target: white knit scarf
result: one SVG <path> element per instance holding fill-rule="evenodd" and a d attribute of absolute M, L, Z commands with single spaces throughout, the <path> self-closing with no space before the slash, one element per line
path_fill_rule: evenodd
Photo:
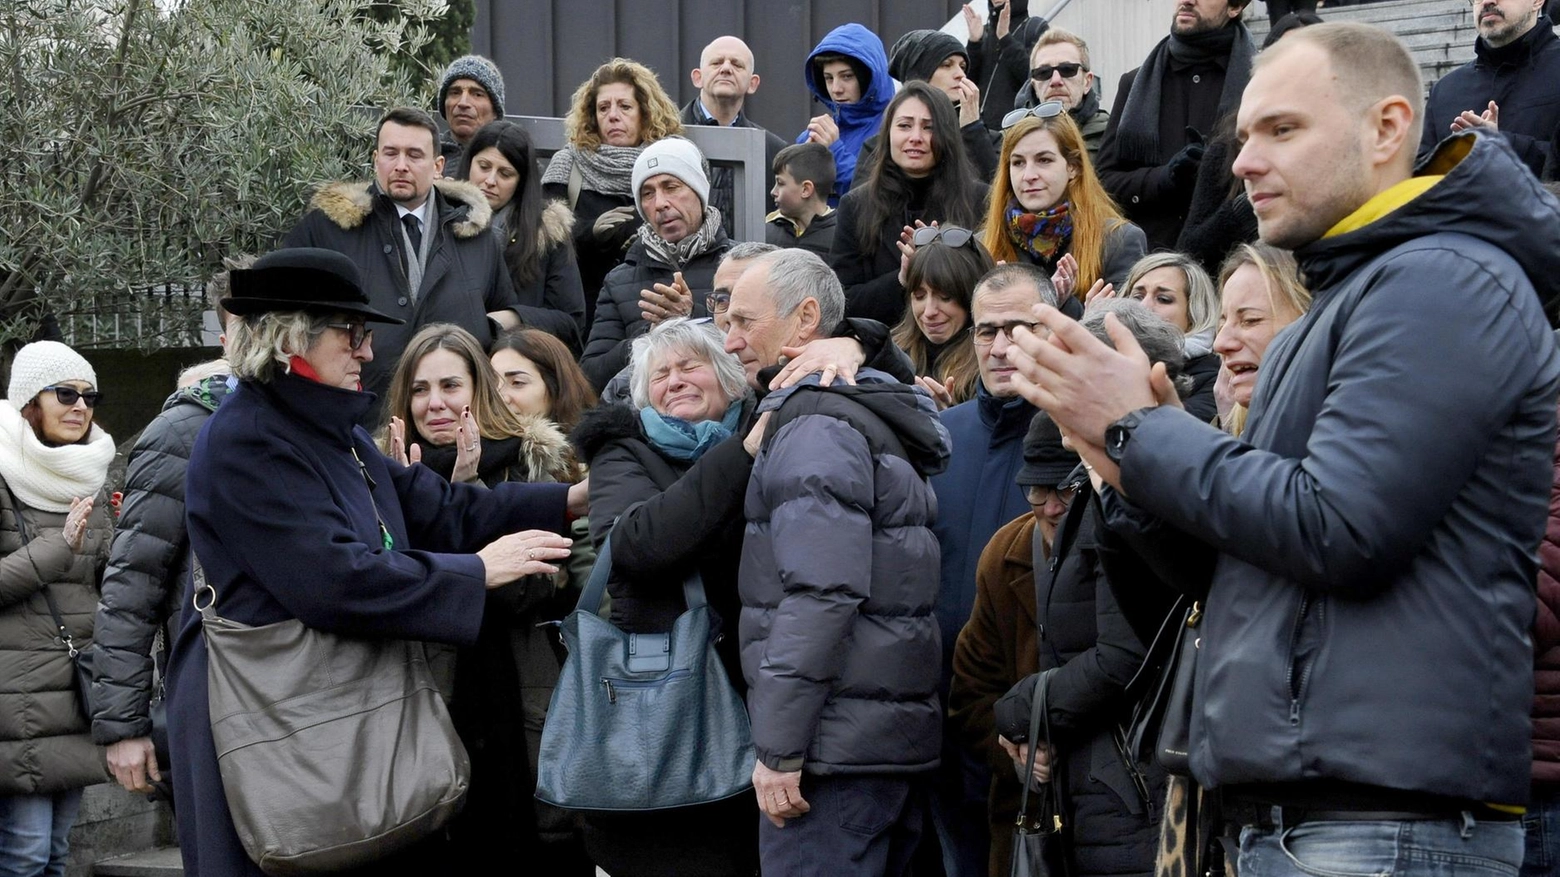
<path fill-rule="evenodd" d="M 0 475 L 24 505 L 39 510 L 59 513 L 68 512 L 74 497 L 94 497 L 106 481 L 109 466 L 116 452 L 114 441 L 106 431 L 92 424 L 87 443 L 52 447 L 44 444 L 15 407 L 7 402 L 0 402 Z"/>

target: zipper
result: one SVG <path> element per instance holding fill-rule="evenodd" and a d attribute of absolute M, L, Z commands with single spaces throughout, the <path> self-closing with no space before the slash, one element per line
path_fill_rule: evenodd
<path fill-rule="evenodd" d="M 1296 617 L 1291 637 L 1289 653 L 1290 657 L 1286 681 L 1291 696 L 1289 716 L 1290 726 L 1299 726 L 1301 697 L 1312 666 L 1312 661 L 1303 659 L 1298 654 L 1301 644 L 1301 635 L 1312 604 L 1312 595 L 1308 592 L 1303 595 Z"/>
<path fill-rule="evenodd" d="M 687 677 L 691 675 L 691 669 L 678 669 L 651 680 L 638 680 L 607 677 L 602 678 L 610 704 L 615 704 L 617 700 L 617 692 L 621 690 L 641 690 L 659 687 L 668 682 Z"/>

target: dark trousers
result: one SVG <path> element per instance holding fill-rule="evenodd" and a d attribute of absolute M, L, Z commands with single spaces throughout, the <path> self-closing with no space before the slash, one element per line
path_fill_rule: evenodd
<path fill-rule="evenodd" d="M 764 877 L 830 877 L 840 875 L 895 877 L 906 874 L 921 835 L 926 813 L 926 779 L 914 776 L 872 775 L 820 776 L 803 774 L 800 792 L 811 808 L 807 815 L 787 821 L 783 828 L 776 828 L 763 814 L 759 818 L 759 851 Z"/>
<path fill-rule="evenodd" d="M 1270 23 L 1275 23 L 1285 15 L 1291 12 L 1315 12 L 1317 7 L 1317 0 L 1265 0 Z"/>

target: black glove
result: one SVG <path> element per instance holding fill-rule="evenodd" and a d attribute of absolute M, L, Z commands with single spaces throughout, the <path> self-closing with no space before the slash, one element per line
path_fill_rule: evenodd
<path fill-rule="evenodd" d="M 999 735 L 1015 743 L 1028 743 L 1028 734 L 1033 706 L 1033 697 L 1039 674 L 1033 674 L 1021 680 L 997 701 L 994 706 L 995 721 L 994 728 Z"/>
<path fill-rule="evenodd" d="M 1179 188 L 1190 190 L 1195 183 L 1202 159 L 1206 150 L 1205 138 L 1192 127 L 1186 129 L 1188 140 L 1185 146 L 1168 161 L 1167 168 L 1173 184 Z"/>

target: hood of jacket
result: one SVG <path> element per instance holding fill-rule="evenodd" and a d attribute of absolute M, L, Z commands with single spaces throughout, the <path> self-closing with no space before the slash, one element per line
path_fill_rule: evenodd
<path fill-rule="evenodd" d="M 887 374 L 871 369 L 864 369 L 857 374 L 855 385 L 836 384 L 827 388 L 820 387 L 818 375 L 812 375 L 789 387 L 769 393 L 758 405 L 756 414 L 778 409 L 798 392 L 821 392 L 836 393 L 861 405 L 885 424 L 900 441 L 912 466 L 926 478 L 945 470 L 952 453 L 951 441 L 937 414 L 930 397 L 910 386 L 900 383 Z"/>
<path fill-rule="evenodd" d="M 888 70 L 888 61 L 882 42 L 878 36 L 860 24 L 850 23 L 836 28 L 824 37 L 808 57 L 804 67 L 804 76 L 808 89 L 829 111 L 839 121 L 856 125 L 870 123 L 878 119 L 894 95 L 895 88 Z M 868 72 L 868 81 L 862 84 L 862 100 L 852 104 L 836 104 L 819 82 L 815 82 L 815 57 L 820 54 L 841 54 L 855 59 Z"/>
<path fill-rule="evenodd" d="M 537 231 L 540 250 L 545 252 L 559 246 L 568 245 L 572 246 L 572 232 L 574 221 L 574 212 L 561 200 L 548 201 L 543 211 L 541 224 Z"/>
<path fill-rule="evenodd" d="M 1486 242 L 1508 253 L 1521 266 L 1538 294 L 1544 312 L 1554 326 L 1560 298 L 1560 246 L 1556 246 L 1556 230 L 1560 228 L 1560 200 L 1546 192 L 1500 134 L 1488 134 L 1475 130 L 1446 139 L 1415 171 L 1415 177 L 1444 175 L 1440 181 L 1413 199 L 1364 226 L 1307 244 L 1295 252 L 1311 289 L 1322 293 L 1380 254 L 1406 241 L 1446 231 L 1464 234 Z"/>
<path fill-rule="evenodd" d="M 439 225 L 450 224 L 456 237 L 462 239 L 475 237 L 489 229 L 493 213 L 481 191 L 470 182 L 447 179 L 434 180 L 434 190 L 440 197 L 436 198 Z M 343 231 L 357 228 L 372 214 L 377 199 L 382 197 L 375 181 L 339 181 L 321 186 L 312 197 L 309 206 L 320 211 Z"/>
<path fill-rule="evenodd" d="M 619 440 L 644 438 L 643 429 L 637 410 L 629 403 L 599 405 L 586 411 L 568 437 L 577 452 L 580 460 L 588 462 L 608 444 Z"/>
<path fill-rule="evenodd" d="M 222 402 L 237 387 L 237 380 L 225 375 L 215 375 L 202 380 L 194 385 L 178 389 L 165 400 L 162 411 L 167 411 L 182 405 L 195 405 L 214 412 Z"/>

